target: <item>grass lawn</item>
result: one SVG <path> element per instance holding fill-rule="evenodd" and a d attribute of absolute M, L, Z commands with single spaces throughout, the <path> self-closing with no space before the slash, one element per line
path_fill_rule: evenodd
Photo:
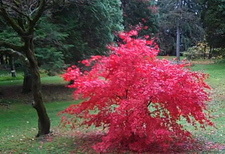
<path fill-rule="evenodd" d="M 43 84 L 65 84 L 65 83 L 60 76 L 45 76 L 41 78 L 42 85 Z M 9 86 L 22 85 L 23 81 L 21 78 L 15 78 L 15 79 L 12 77 L 9 78 L 8 76 L 7 80 L 6 80 L 1 81 L 0 79 L 0 86 Z M 1 75 L 0 77 L 1 79 Z"/>
<path fill-rule="evenodd" d="M 209 104 L 210 109 L 213 117 L 213 122 L 215 122 L 217 128 L 213 129 L 213 128 L 206 129 L 206 131 L 196 131 L 196 134 L 203 138 L 206 138 L 208 141 L 213 142 L 220 144 L 224 144 L 225 146 L 225 84 L 224 80 L 225 72 L 225 64 L 198 64 L 193 67 L 193 70 L 203 71 L 206 73 L 210 74 L 210 78 L 207 81 L 212 88 L 212 100 Z M 225 148 L 223 145 L 223 150 L 222 150 L 218 153 L 225 153 Z"/>
<path fill-rule="evenodd" d="M 23 100 L 29 99 L 30 95 L 25 97 L 21 95 L 3 98 L 2 101 L 10 100 L 10 105 L 8 109 L 6 106 L 0 106 L 0 153 L 14 153 L 51 154 L 75 153 L 77 154 L 88 153 L 93 154 L 94 152 L 91 148 L 91 146 L 97 139 L 92 137 L 88 131 L 85 136 L 80 128 L 72 131 L 68 128 L 62 128 L 59 126 L 60 118 L 57 114 L 58 112 L 63 110 L 71 104 L 78 102 L 72 101 L 72 91 L 64 88 L 63 84 L 65 84 L 60 77 L 43 77 L 42 81 L 44 84 L 43 89 L 44 98 L 46 103 L 46 107 L 51 120 L 52 129 L 53 133 L 51 135 L 41 138 L 36 139 L 35 136 L 37 132 L 37 116 L 35 111 L 30 104 Z M 225 72 L 225 64 L 221 64 L 203 63 L 205 64 L 198 63 L 193 66 L 192 69 L 198 71 L 203 71 L 211 75 L 207 81 L 212 87 L 212 100 L 209 104 L 210 110 L 213 117 L 212 121 L 216 123 L 216 128 L 209 127 L 205 130 L 199 129 L 197 130 L 187 124 L 187 129 L 191 130 L 197 139 L 205 142 L 205 149 L 196 149 L 195 153 L 225 153 L 225 84 L 224 80 Z M 6 85 L 20 85 L 22 81 L 18 79 L 18 81 L 11 83 L 11 81 L 0 82 L 0 86 L 4 89 Z M 92 128 L 92 130 L 97 130 Z M 188 151 L 184 153 L 189 153 Z"/>
<path fill-rule="evenodd" d="M 42 154 L 53 153 L 68 153 L 69 148 L 71 152 L 75 146 L 71 146 L 73 143 L 72 138 L 60 136 L 59 138 L 55 133 L 54 142 L 47 142 L 43 139 L 37 139 L 34 137 L 37 133 L 37 115 L 34 109 L 30 105 L 26 104 L 16 104 L 11 105 L 10 109 L 5 109 L 1 108 L 0 119 L 0 153 L 38 153 Z M 51 103 L 47 103 L 46 106 L 49 116 L 51 120 L 52 130 L 57 132 L 56 127 L 58 127 L 60 121 L 60 117 L 56 114 L 69 105 L 73 102 L 53 102 Z M 50 135 L 48 140 L 52 140 Z M 68 147 L 67 144 L 71 144 Z"/>

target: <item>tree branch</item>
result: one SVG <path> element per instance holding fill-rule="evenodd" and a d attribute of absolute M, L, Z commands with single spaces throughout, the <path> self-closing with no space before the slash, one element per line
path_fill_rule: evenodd
<path fill-rule="evenodd" d="M 7 12 L 3 5 L 4 5 L 1 0 L 0 7 L 0 16 L 2 16 L 8 23 L 20 36 L 24 35 L 24 33 L 23 29 L 19 26 L 15 20 L 15 19 L 12 18 Z"/>
<path fill-rule="evenodd" d="M 30 25 L 28 31 L 29 34 L 32 33 L 37 22 L 38 21 L 45 10 L 46 0 L 40 0 L 40 2 L 39 6 L 37 10 L 37 12 L 32 20 L 31 19 Z"/>
<path fill-rule="evenodd" d="M 2 47 L 9 48 L 13 50 L 15 50 L 19 52 L 22 52 L 23 50 L 23 46 L 18 46 L 11 43 L 6 42 L 4 41 L 0 41 L 0 46 Z"/>
<path fill-rule="evenodd" d="M 9 4 L 3 4 L 2 8 L 3 7 L 4 9 L 4 6 L 8 7 L 13 10 L 20 15 L 26 17 L 30 22 L 30 17 L 26 14 L 23 12 L 21 11 L 23 10 L 18 10 L 20 9 Z"/>
<path fill-rule="evenodd" d="M 29 65 L 29 62 L 25 55 L 22 54 L 22 53 L 12 49 L 0 49 L 0 53 L 8 53 L 14 55 L 16 55 L 22 58 L 22 60 L 26 63 L 24 64 Z"/>

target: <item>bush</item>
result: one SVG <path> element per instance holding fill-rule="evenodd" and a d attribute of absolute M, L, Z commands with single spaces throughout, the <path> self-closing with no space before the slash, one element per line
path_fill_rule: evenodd
<path fill-rule="evenodd" d="M 82 61 L 83 64 L 89 65 L 94 61 L 96 62 L 89 72 L 81 72 L 79 68 L 75 66 L 68 68 L 67 72 L 62 77 L 67 81 L 74 80 L 74 83 L 68 87 L 76 89 L 74 95 L 75 99 L 81 99 L 84 101 L 77 105 L 72 105 L 60 113 L 64 115 L 62 121 L 66 124 L 71 124 L 74 128 L 81 117 L 84 120 L 81 125 L 93 125 L 97 127 L 103 126 L 107 131 L 106 135 L 102 138 L 102 142 L 94 145 L 94 149 L 99 152 L 106 152 L 110 148 L 118 148 L 127 149 L 140 152 L 154 150 L 155 146 L 161 146 L 167 150 L 172 142 L 179 143 L 192 138 L 191 133 L 183 128 L 182 124 L 178 122 L 182 119 L 186 119 L 187 122 L 197 127 L 198 122 L 202 127 L 209 125 L 213 125 L 211 121 L 207 119 L 208 115 L 207 109 L 205 101 L 209 101 L 209 93 L 207 92 L 210 87 L 204 82 L 208 75 L 196 72 L 192 72 L 185 68 L 186 64 L 174 64 L 167 60 L 161 60 L 156 57 L 159 51 L 157 45 L 153 44 L 153 40 L 136 39 L 132 37 L 137 35 L 137 31 L 131 31 L 128 33 L 121 33 L 120 37 L 125 41 L 117 46 L 110 46 L 111 55 L 107 57 L 103 56 L 95 56 L 90 59 Z"/>
<path fill-rule="evenodd" d="M 205 43 L 198 43 L 197 46 L 195 46 L 188 48 L 188 49 L 185 53 L 184 51 L 184 55 L 188 60 L 203 59 L 208 58 L 210 49 L 209 46 Z"/>
<path fill-rule="evenodd" d="M 214 57 L 218 57 L 225 58 L 225 49 L 223 48 L 216 48 L 212 51 L 214 52 L 212 52 Z"/>

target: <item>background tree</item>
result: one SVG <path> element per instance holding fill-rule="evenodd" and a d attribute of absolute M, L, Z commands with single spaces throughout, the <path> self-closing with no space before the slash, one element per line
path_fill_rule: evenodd
<path fill-rule="evenodd" d="M 35 46 L 35 50 L 38 61 L 38 65 L 47 72 L 48 75 L 55 75 L 55 74 L 60 72 L 65 66 L 64 67 L 65 61 L 64 50 L 68 49 L 68 48 L 73 45 L 67 44 L 66 39 L 68 39 L 69 35 L 69 30 L 65 31 L 64 28 L 66 27 L 64 27 L 59 24 L 55 23 L 53 16 L 49 13 L 46 13 L 39 21 L 36 27 L 35 37 L 34 40 Z"/>
<path fill-rule="evenodd" d="M 1 22 L 0 31 L 0 39 L 8 42 L 18 44 L 16 45 L 21 45 L 22 43 L 20 39 L 12 28 L 7 26 L 5 22 L 4 22 L 2 18 L 0 18 L 0 24 Z M 0 63 L 3 67 L 4 68 L 10 68 L 10 69 L 12 76 L 14 76 L 16 75 L 15 66 L 15 62 L 14 64 L 15 59 L 19 56 L 14 52 L 15 53 L 9 52 L 5 52 L 6 47 L 5 49 L 2 45 L 0 48 L 0 50 L 3 52 L 0 52 L 1 53 L 0 60 L 1 58 Z"/>
<path fill-rule="evenodd" d="M 18 45 L 11 43 L 6 40 L 0 40 L 0 46 L 3 46 L 5 48 L 10 49 L 25 55 L 28 60 L 31 72 L 32 78 L 32 89 L 33 97 L 34 101 L 32 105 L 36 109 L 38 116 L 38 132 L 37 136 L 48 134 L 50 131 L 50 121 L 48 116 L 42 99 L 40 75 L 37 61 L 34 50 L 34 37 L 35 27 L 38 21 L 48 5 L 47 6 L 48 2 L 45 0 L 36 1 L 36 0 L 27 1 L 1 0 L 0 3 L 0 15 L 6 24 L 11 27 L 17 33 L 21 40 L 22 45 Z"/>
<path fill-rule="evenodd" d="M 100 1 L 91 1 L 87 0 L 85 1 L 72 1 L 62 8 L 58 6 L 54 6 L 54 8 L 47 10 L 43 15 L 37 23 L 36 28 L 34 35 L 34 43 L 35 53 L 37 57 L 38 62 L 38 66 L 45 70 L 49 75 L 53 75 L 60 72 L 67 64 L 71 64 L 75 63 L 80 60 L 95 54 L 107 54 L 106 45 L 114 41 L 114 33 L 123 29 L 122 20 L 123 22 L 122 11 L 120 7 L 121 3 L 119 0 L 109 1 L 104 0 Z M 24 79 L 22 91 L 26 93 L 31 91 L 31 87 L 32 81 L 31 75 L 29 67 L 22 63 L 22 68 L 24 71 Z M 19 38 L 12 29 L 11 32 L 5 23 L 2 29 L 4 30 L 1 34 L 3 40 L 7 40 L 13 42 L 21 43 L 20 36 Z"/>
<path fill-rule="evenodd" d="M 19 54 L 28 59 L 28 65 L 24 65 L 25 76 L 24 78 L 23 91 L 26 92 L 32 90 L 34 99 L 34 107 L 37 111 L 39 118 L 39 131 L 37 136 L 49 133 L 50 123 L 42 100 L 41 91 L 40 74 L 38 70 L 40 66 L 45 69 L 51 71 L 50 68 L 55 70 L 64 66 L 65 62 L 73 63 L 85 57 L 95 54 L 106 54 L 105 45 L 113 41 L 114 37 L 113 32 L 122 30 L 122 10 L 120 9 L 121 3 L 119 0 L 107 1 L 108 0 L 94 1 L 73 1 L 66 3 L 65 7 L 61 7 L 54 1 L 48 1 L 44 0 L 40 1 L 6 1 L 1 0 L 1 12 L 2 22 L 9 27 L 7 27 L 0 31 L 3 37 L 1 39 L 0 45 L 4 51 L 12 51 Z M 54 3 L 57 5 L 51 6 L 52 10 L 48 7 Z M 12 36 L 16 41 L 10 40 Z M 8 40 L 7 35 L 11 35 Z M 74 48 L 76 52 L 71 52 Z M 44 12 L 47 9 L 49 11 Z M 71 56 L 73 58 L 67 58 Z"/>
<path fill-rule="evenodd" d="M 67 64 L 71 63 L 75 63 L 80 60 L 92 56 L 90 55 L 103 54 L 107 54 L 106 45 L 114 41 L 114 33 L 123 30 L 123 26 L 122 23 L 123 19 L 122 15 L 122 11 L 120 7 L 121 3 L 120 0 L 86 0 L 82 1 L 76 1 L 72 3 L 59 12 L 53 13 L 54 23 L 59 24 L 62 28 L 61 32 L 69 33 L 65 42 L 71 46 L 63 51 L 65 61 Z"/>
<path fill-rule="evenodd" d="M 156 6 L 156 2 L 153 0 L 131 0 L 127 1 L 125 0 L 121 0 L 122 2 L 123 13 L 124 23 L 125 30 L 128 31 L 134 29 L 137 25 L 141 24 L 145 28 L 141 30 L 139 35 L 152 35 L 158 31 L 158 10 Z"/>
<path fill-rule="evenodd" d="M 201 0 L 201 5 L 203 10 L 202 13 L 202 18 L 204 25 L 204 26 L 206 33 L 206 40 L 209 45 L 211 49 L 210 51 L 209 58 L 212 57 L 213 52 L 212 54 L 214 48 L 225 48 L 224 42 L 225 40 L 225 25 L 223 21 L 225 20 L 225 15 L 224 17 L 225 9 L 225 2 L 222 0 Z"/>
<path fill-rule="evenodd" d="M 164 1 L 166 0 L 159 0 L 157 4 L 159 8 L 160 19 L 158 20 L 160 21 L 159 44 L 161 49 L 161 53 L 159 54 L 166 55 L 175 55 L 177 46 L 176 48 L 176 43 L 177 39 L 176 38 L 180 36 L 180 41 L 179 45 L 181 52 L 185 51 L 190 47 L 197 44 L 199 42 L 203 40 L 204 36 L 204 31 L 203 26 L 200 20 L 201 14 L 201 7 L 198 0 L 177 0 L 179 1 L 170 0 Z M 180 32 L 176 33 L 178 29 Z"/>
<path fill-rule="evenodd" d="M 47 13 L 45 13 L 40 19 L 35 27 L 36 29 L 35 33 L 34 34 L 34 43 L 35 53 L 37 57 L 38 62 L 38 66 L 45 70 L 49 75 L 53 75 L 58 72 L 64 68 L 64 59 L 63 50 L 69 46 L 70 45 L 66 44 L 65 39 L 68 35 L 66 32 L 62 32 L 62 27 L 60 27 L 60 25 L 55 24 L 51 17 L 52 16 Z M 32 79 L 29 67 L 30 66 L 23 62 L 25 61 L 19 59 L 22 57 L 14 55 L 20 67 L 19 69 L 24 71 L 24 80 L 22 90 L 23 93 L 27 93 L 31 91 Z M 1 36 L 1 39 L 11 43 L 18 44 L 22 44 L 22 43 L 20 38 L 10 26 L 9 28 L 5 22 L 3 29 L 2 27 L 2 32 L 0 32 Z M 2 50 L 4 49 L 3 47 Z"/>

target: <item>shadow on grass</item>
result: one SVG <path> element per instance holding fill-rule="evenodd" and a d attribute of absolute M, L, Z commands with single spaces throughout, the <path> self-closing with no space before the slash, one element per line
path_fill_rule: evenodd
<path fill-rule="evenodd" d="M 72 96 L 74 89 L 67 88 L 65 85 L 61 84 L 45 84 L 47 85 L 42 85 L 42 90 L 43 98 L 44 102 L 63 101 L 70 101 L 74 98 Z M 32 103 L 32 93 L 29 93 L 25 94 L 21 93 L 22 89 L 22 86 L 11 86 L 7 87 L 3 87 L 1 92 L 0 99 L 3 100 L 7 101 L 12 103 L 21 102 L 29 104 Z"/>

